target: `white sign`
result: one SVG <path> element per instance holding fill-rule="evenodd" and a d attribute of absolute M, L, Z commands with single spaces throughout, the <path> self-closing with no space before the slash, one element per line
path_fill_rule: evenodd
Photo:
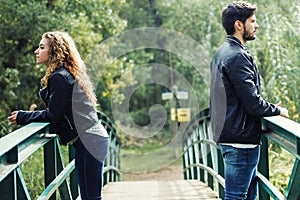
<path fill-rule="evenodd" d="M 162 99 L 164 100 L 168 100 L 173 98 L 173 93 L 171 92 L 164 92 L 166 93 L 162 93 Z"/>
<path fill-rule="evenodd" d="M 186 91 L 177 91 L 176 96 L 178 99 L 188 99 L 188 92 Z"/>

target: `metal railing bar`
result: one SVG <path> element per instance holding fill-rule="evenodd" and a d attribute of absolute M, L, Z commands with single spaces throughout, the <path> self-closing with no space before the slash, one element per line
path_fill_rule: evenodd
<path fill-rule="evenodd" d="M 262 119 L 262 123 L 264 128 L 267 132 L 271 132 L 274 133 L 285 140 L 285 141 L 289 141 L 289 142 L 294 144 L 297 145 L 297 139 L 299 139 L 300 137 L 300 124 L 291 120 L 287 119 L 283 117 L 278 116 L 275 116 L 271 117 L 265 117 Z M 282 143 L 282 147 L 286 148 L 287 147 L 283 144 Z"/>
<path fill-rule="evenodd" d="M 43 132 L 44 132 L 44 130 L 48 125 L 50 123 L 31 123 L 21 128 L 16 130 L 11 133 L 0 139 L 0 157 L 25 140 L 31 136 L 35 134 L 39 134 Z"/>
<path fill-rule="evenodd" d="M 280 146 L 298 159 L 300 159 L 300 155 L 297 154 L 297 149 L 296 144 L 288 140 L 287 140 L 279 135 L 275 133 L 267 133 L 262 136 L 266 137 L 269 140 L 274 142 Z"/>
<path fill-rule="evenodd" d="M 200 139 L 202 140 L 195 141 L 188 145 L 185 149 L 187 149 L 191 148 L 194 144 L 202 144 L 203 143 L 212 145 L 216 148 L 218 149 L 218 146 L 214 141 L 205 139 Z"/>
<path fill-rule="evenodd" d="M 23 177 L 22 173 L 19 167 L 18 167 L 16 171 L 18 172 L 16 173 L 18 176 L 20 183 L 21 184 L 24 191 L 25 195 L 27 199 L 31 199 L 29 193 L 28 188 L 27 190 L 26 184 Z"/>
<path fill-rule="evenodd" d="M 257 172 L 257 176 L 259 179 L 259 184 L 261 184 L 265 191 L 276 200 L 285 200 L 285 198 L 283 194 L 276 188 L 275 187 L 269 180 L 264 177 L 261 173 Z"/>
<path fill-rule="evenodd" d="M 52 195 L 66 179 L 75 168 L 75 160 L 72 160 L 56 177 L 46 188 L 38 198 L 37 200 L 44 200 L 49 199 Z"/>
<path fill-rule="evenodd" d="M 192 178 L 191 173 L 197 167 L 217 179 L 220 186 L 225 187 L 223 175 L 218 174 L 219 169 L 214 167 L 214 166 L 219 164 L 220 160 L 214 160 L 220 154 L 216 151 L 220 148 L 211 138 L 212 138 L 211 130 L 209 126 L 209 118 L 210 120 L 208 109 L 205 109 L 193 117 L 186 129 L 183 138 L 184 173 L 186 179 Z M 295 159 L 296 164 L 300 159 L 300 123 L 278 116 L 272 117 L 264 117 L 262 120 L 263 128 L 268 132 L 263 134 L 263 138 L 267 141 L 272 141 L 290 153 Z M 299 191 L 296 191 L 300 182 L 290 179 L 288 186 L 289 187 L 293 186 L 293 196 L 283 196 L 288 194 L 283 194 L 265 177 L 260 173 L 258 173 L 259 181 L 259 185 L 262 192 L 265 192 L 266 196 L 259 196 L 266 199 L 268 195 L 277 200 L 294 199 L 295 197 L 299 198 Z M 198 148 L 196 144 L 201 144 L 201 147 L 208 148 L 204 145 L 208 145 L 211 152 L 210 155 L 203 154 L 213 159 L 212 166 L 207 166 L 205 162 L 206 157 L 204 157 L 203 162 L 198 163 L 198 159 L 194 160 L 194 154 L 198 154 L 198 150 L 193 149 Z M 196 141 L 199 134 L 199 130 L 203 131 L 197 141 Z M 295 168 L 292 173 L 296 173 Z M 265 170 L 269 170 L 268 166 Z"/>
<path fill-rule="evenodd" d="M 121 171 L 117 168 L 112 166 L 105 166 L 103 172 L 104 173 L 106 173 L 110 171 L 113 171 L 118 173 L 118 175 L 121 175 Z"/>
<path fill-rule="evenodd" d="M 27 149 L 22 150 L 18 153 L 19 161 L 16 163 L 10 164 L 6 164 L 1 166 L 0 177 L 0 182 L 8 176 L 13 171 L 17 169 L 20 164 L 21 164 L 37 150 L 46 144 L 50 139 L 44 138 L 46 139 L 42 139 L 35 142 L 37 143 L 32 144 L 33 146 L 25 148 Z"/>
<path fill-rule="evenodd" d="M 223 186 L 221 187 L 225 187 L 225 182 L 224 178 L 220 175 L 213 169 L 209 167 L 202 164 L 194 164 L 190 165 L 185 168 L 184 167 L 184 171 L 186 171 L 193 167 L 199 167 L 204 170 L 206 171 L 214 177 L 217 181 L 219 183 Z"/>
<path fill-rule="evenodd" d="M 25 198 L 30 199 L 30 196 L 20 168 L 21 164 L 38 150 L 44 148 L 44 154 L 45 152 L 45 148 L 51 141 L 55 140 L 53 144 L 49 145 L 55 145 L 54 149 L 50 148 L 57 157 L 58 160 L 54 160 L 54 165 L 52 166 L 59 168 L 59 174 L 52 177 L 47 181 L 46 188 L 39 197 L 39 199 L 49 199 L 58 191 L 67 198 L 71 198 L 71 192 L 74 197 L 79 194 L 73 191 L 78 191 L 78 187 L 74 187 L 70 188 L 68 185 L 68 177 L 74 173 L 75 165 L 73 159 L 65 168 L 62 159 L 62 153 L 60 150 L 60 145 L 56 134 L 49 134 L 49 123 L 31 123 L 22 127 L 0 139 L 0 183 L 2 183 L 6 180 L 7 176 L 13 184 L 11 187 L 14 188 L 6 195 L 14 197 L 20 195 Z M 106 165 L 103 170 L 106 178 L 106 183 L 120 180 L 121 172 L 119 168 L 120 166 L 120 139 L 114 125 L 106 115 L 102 113 L 99 114 L 99 119 L 107 129 L 110 137 L 109 153 L 104 165 Z M 16 183 L 20 190 L 16 190 Z M 48 156 L 43 154 L 44 158 Z M 45 167 L 45 159 L 44 161 L 44 169 Z"/>
<path fill-rule="evenodd" d="M 277 116 L 274 116 L 270 117 L 265 117 L 264 116 L 263 121 L 266 121 L 269 125 L 273 125 L 274 126 L 274 130 L 278 130 L 281 132 L 287 133 L 295 136 L 299 138 L 300 138 L 300 123 L 298 123 L 289 119 L 283 117 Z"/>

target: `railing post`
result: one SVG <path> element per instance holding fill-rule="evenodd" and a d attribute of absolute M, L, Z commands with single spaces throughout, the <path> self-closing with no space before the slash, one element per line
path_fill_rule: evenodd
<path fill-rule="evenodd" d="M 114 151 L 114 145 L 113 146 L 113 150 L 112 148 L 113 153 L 110 154 L 110 161 L 109 165 L 114 166 L 114 156 L 115 158 Z M 114 181 L 113 180 L 114 171 L 112 171 L 110 170 L 108 174 L 109 174 L 109 178 L 108 181 L 110 182 Z M 111 141 L 113 144 L 115 144 L 113 142 L 114 140 L 112 136 Z"/>
<path fill-rule="evenodd" d="M 207 155 L 206 154 L 207 152 L 205 146 L 206 145 L 202 143 L 198 146 L 200 147 L 199 151 L 201 152 L 201 156 L 200 161 L 199 159 L 200 164 L 207 164 L 205 156 L 206 157 Z M 203 122 L 199 122 L 199 137 L 200 141 L 205 139 L 205 137 L 203 131 Z M 200 171 L 200 181 L 204 182 L 205 184 L 205 170 L 201 168 Z"/>
<path fill-rule="evenodd" d="M 57 174 L 58 174 L 62 172 L 64 168 L 64 162 L 63 164 L 62 154 L 60 150 L 60 147 L 58 139 L 53 139 L 55 140 L 56 156 L 57 162 L 56 160 L 57 168 Z M 60 198 L 64 200 L 71 200 L 71 194 L 70 189 L 66 180 L 64 180 L 59 187 Z"/>
<path fill-rule="evenodd" d="M 50 140 L 44 147 L 44 173 L 45 177 L 44 178 L 45 188 L 47 187 L 56 176 L 57 174 L 57 165 L 56 160 L 57 162 L 56 155 L 56 149 L 55 144 L 56 146 L 55 139 L 52 140 Z M 56 192 L 54 192 L 50 199 L 51 200 L 55 200 L 57 199 L 56 194 Z"/>
<path fill-rule="evenodd" d="M 78 189 L 78 182 L 76 173 L 76 169 L 72 171 L 70 175 L 70 186 L 71 194 L 73 199 L 77 199 L 75 198 L 78 197 L 79 194 Z M 75 149 L 73 145 L 69 145 L 69 162 L 71 162 L 74 158 L 75 160 Z"/>
<path fill-rule="evenodd" d="M 192 163 L 196 163 L 196 150 L 195 145 L 193 145 L 189 148 L 191 149 L 191 153 L 190 158 L 192 161 Z M 194 168 L 193 166 L 192 175 L 192 179 L 197 179 L 197 168 L 198 168 L 196 165 Z M 194 143 L 194 139 L 192 137 L 191 142 L 191 144 Z"/>
<path fill-rule="evenodd" d="M 14 183 L 15 177 L 15 172 L 12 172 L 14 173 L 10 173 L 4 180 L 3 179 L 0 185 L 1 198 L 9 200 L 16 200 L 15 191 L 15 187 Z"/>
<path fill-rule="evenodd" d="M 120 152 L 120 143 L 118 142 L 120 142 L 118 138 L 117 137 L 116 141 L 117 142 L 116 149 L 118 151 L 114 153 L 118 154 L 116 155 L 117 157 L 116 162 L 116 166 L 119 170 L 121 165 L 120 162 L 119 155 L 120 154 L 116 153 L 119 152 Z M 117 172 L 115 172 L 115 175 L 116 177 L 114 181 L 120 181 L 121 178 Z"/>
<path fill-rule="evenodd" d="M 223 178 L 224 176 L 224 163 L 223 158 L 221 152 L 221 150 L 219 149 L 217 149 L 218 170 L 219 176 L 220 174 Z M 219 188 L 223 188 L 221 189 L 223 190 L 219 189 L 219 197 L 223 199 L 225 197 L 225 193 L 224 188 L 219 182 L 218 185 L 219 183 Z"/>
<path fill-rule="evenodd" d="M 182 158 L 183 162 L 183 170 L 184 180 L 187 180 L 188 179 L 186 170 L 185 170 L 188 165 L 188 163 L 186 161 L 186 155 L 185 151 L 186 149 L 186 145 L 184 141 L 182 145 L 183 150 L 183 154 Z"/>
<path fill-rule="evenodd" d="M 207 153 L 206 158 L 207 156 L 207 166 L 213 169 L 214 169 L 213 166 L 212 155 L 213 157 L 211 146 L 208 144 L 206 144 Z M 207 172 L 207 176 L 208 186 L 212 189 L 214 189 L 214 180 L 212 175 L 208 173 Z M 206 120 L 203 124 L 204 128 L 203 126 L 204 134 L 205 138 L 203 139 L 208 140 L 211 138 L 209 138 L 208 127 L 208 123 Z"/>
<path fill-rule="evenodd" d="M 211 174 L 207 173 L 207 177 L 208 185 L 210 188 L 214 190 L 214 185 L 213 176 Z M 207 154 L 207 166 L 211 168 L 213 168 L 212 159 L 212 154 L 210 150 Z"/>
<path fill-rule="evenodd" d="M 192 143 L 191 138 L 190 140 L 190 136 L 187 140 L 187 144 L 189 148 L 187 149 L 187 153 L 188 165 L 189 165 L 193 164 L 192 159 L 191 159 L 193 155 L 192 154 L 192 148 L 191 150 L 190 146 Z M 193 179 L 193 174 L 194 168 L 192 167 L 191 166 L 188 170 L 188 176 L 189 178 L 187 179 Z"/>
<path fill-rule="evenodd" d="M 260 155 L 260 159 L 258 167 L 258 171 L 265 177 L 269 180 L 269 165 L 268 160 L 269 162 L 268 149 L 268 140 L 263 134 L 261 141 L 262 142 Z M 267 192 L 263 190 L 259 190 L 259 199 L 262 200 L 270 200 L 270 196 Z"/>
<path fill-rule="evenodd" d="M 199 141 L 199 133 L 197 130 L 196 133 L 192 135 L 194 144 L 193 147 L 194 145 L 194 150 L 195 156 L 194 158 L 195 164 L 199 164 L 200 163 L 199 161 L 201 156 L 200 149 L 200 145 L 198 141 Z M 196 166 L 195 169 L 195 179 L 200 180 L 200 168 Z"/>
<path fill-rule="evenodd" d="M 300 163 L 299 159 L 300 155 L 300 138 L 296 138 L 296 152 L 298 156 L 296 156 L 295 160 L 294 165 L 290 179 L 286 193 L 287 194 L 286 197 L 287 200 L 292 200 L 296 199 L 299 200 L 300 198 L 300 194 L 299 190 L 300 184 Z"/>
<path fill-rule="evenodd" d="M 13 147 L 7 154 L 7 158 L 6 159 L 7 163 L 11 164 L 19 162 L 18 161 L 18 146 Z"/>
<path fill-rule="evenodd" d="M 11 172 L 1 183 L 0 186 L 1 198 L 11 200 L 17 200 L 18 196 L 17 195 L 18 186 L 17 181 L 18 179 L 17 174 L 15 169 L 12 174 Z M 18 161 L 18 146 L 14 146 L 10 151 L 6 153 L 6 161 L 2 160 L 0 161 L 9 164 L 16 164 Z"/>

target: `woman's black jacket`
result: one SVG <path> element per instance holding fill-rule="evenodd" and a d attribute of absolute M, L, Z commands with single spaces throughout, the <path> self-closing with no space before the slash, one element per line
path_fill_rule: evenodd
<path fill-rule="evenodd" d="M 47 107 L 45 110 L 28 112 L 30 111 L 19 111 L 17 117 L 17 124 L 24 125 L 28 124 L 32 122 L 51 122 L 50 131 L 54 133 L 58 133 L 63 144 L 67 142 L 64 138 L 61 138 L 60 132 L 67 132 L 71 130 L 61 130 L 66 129 L 75 128 L 74 123 L 72 112 L 72 93 L 74 85 L 76 81 L 72 74 L 68 70 L 63 67 L 60 67 L 51 74 L 48 80 L 48 86 L 40 91 L 40 96 L 45 103 Z M 66 128 L 66 122 L 69 125 Z"/>

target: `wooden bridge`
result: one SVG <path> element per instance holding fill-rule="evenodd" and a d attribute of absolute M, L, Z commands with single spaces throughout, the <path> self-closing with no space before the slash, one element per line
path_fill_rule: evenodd
<path fill-rule="evenodd" d="M 124 181 L 111 183 L 104 188 L 103 200 L 131 200 L 135 199 L 140 200 L 203 200 L 215 200 L 219 198 L 215 192 L 205 184 L 197 180 L 180 180 L 156 181 Z"/>
<path fill-rule="evenodd" d="M 150 200 L 203 199 L 220 199 L 224 197 L 224 182 L 223 173 L 224 169 L 223 162 L 218 147 L 212 140 L 212 135 L 210 127 L 210 119 L 208 109 L 205 109 L 193 118 L 185 132 L 182 139 L 182 163 L 183 178 L 176 180 L 123 181 L 121 181 L 120 148 L 120 142 L 115 128 L 111 120 L 105 115 L 99 112 L 99 118 L 105 126 L 110 136 L 111 143 L 108 155 L 105 161 L 103 199 L 108 200 L 112 199 L 125 200 L 129 199 Z M 52 200 L 61 199 L 63 200 L 80 199 L 76 177 L 74 173 L 74 149 L 70 146 L 68 152 L 69 158 L 67 162 L 63 159 L 62 151 L 57 137 L 49 134 L 49 124 L 45 123 L 32 123 L 17 130 L 0 139 L 0 188 L 1 200 L 51 199 Z M 299 164 L 300 154 L 300 124 L 281 117 L 269 117 L 262 120 L 265 133 L 262 139 L 261 157 L 258 171 L 259 185 L 259 200 L 268 200 L 271 198 L 281 200 L 300 200 L 300 168 Z M 277 144 L 290 153 L 294 159 L 293 167 L 287 188 L 283 193 L 270 182 L 270 169 L 274 166 L 269 166 L 269 141 Z M 43 149 L 43 162 L 44 190 L 36 197 L 32 197 L 27 186 L 29 184 L 24 180 L 23 173 L 22 164 L 39 149 Z"/>

